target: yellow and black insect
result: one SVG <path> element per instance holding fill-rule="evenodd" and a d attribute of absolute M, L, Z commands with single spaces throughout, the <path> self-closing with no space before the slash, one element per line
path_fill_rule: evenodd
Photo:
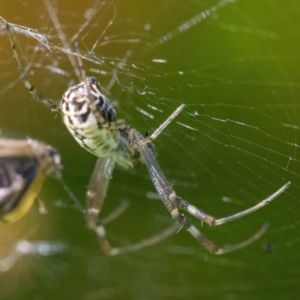
<path fill-rule="evenodd" d="M 0 220 L 4 222 L 13 222 L 23 217 L 28 211 L 37 197 L 40 191 L 46 176 L 51 175 L 57 178 L 61 178 L 60 165 L 60 157 L 56 149 L 44 143 L 29 139 L 25 140 L 17 140 L 4 138 L 0 138 Z"/>

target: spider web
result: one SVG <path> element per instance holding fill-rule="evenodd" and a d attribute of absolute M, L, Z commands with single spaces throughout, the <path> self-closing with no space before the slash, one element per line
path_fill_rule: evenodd
<path fill-rule="evenodd" d="M 161 244 L 140 253 L 124 256 L 112 261 L 100 255 L 94 236 L 85 229 L 83 214 L 72 208 L 70 198 L 54 180 L 48 180 L 41 194 L 48 204 L 50 212 L 45 219 L 30 211 L 33 219 L 42 219 L 43 228 L 34 237 L 64 239 L 75 249 L 61 264 L 67 265 L 71 274 L 73 260 L 84 257 L 77 280 L 92 281 L 88 286 L 75 289 L 87 299 L 110 298 L 167 299 L 204 295 L 214 296 L 268 293 L 287 293 L 287 288 L 292 287 L 299 273 L 292 265 L 298 257 L 296 249 L 299 244 L 299 168 L 299 105 L 297 96 L 299 72 L 298 22 L 300 13 L 300 5 L 293 0 L 245 1 L 216 0 L 188 1 L 91 1 L 83 2 L 52 1 L 70 49 L 63 45 L 43 1 L 24 1 L 16 3 L 0 3 L 1 26 L 6 20 L 11 23 L 20 58 L 32 84 L 48 97 L 59 100 L 66 88 L 78 80 L 68 57 L 77 41 L 84 60 L 84 67 L 88 75 L 97 77 L 115 107 L 118 116 L 143 133 L 155 130 L 180 104 L 185 103 L 186 108 L 155 141 L 157 159 L 166 175 L 174 185 L 177 194 L 216 217 L 229 215 L 255 204 L 276 191 L 290 180 L 292 186 L 266 208 L 230 224 L 216 228 L 203 227 L 202 231 L 219 245 L 239 242 L 250 236 L 265 222 L 270 223 L 270 229 L 260 241 L 241 251 L 222 257 L 213 257 L 200 248 L 183 230 Z M 3 135 L 11 137 L 30 137 L 44 141 L 56 147 L 62 156 L 65 180 L 77 198 L 82 200 L 96 159 L 78 146 L 69 135 L 61 121 L 30 97 L 20 82 L 5 30 L 1 30 L 1 82 L 1 127 Z M 152 235 L 171 223 L 170 218 L 158 199 L 144 166 L 140 165 L 131 170 L 115 169 L 103 213 L 109 212 L 124 199 L 130 200 L 130 208 L 119 220 L 109 226 L 108 233 L 113 243 L 124 244 Z M 269 278 L 268 282 L 259 282 L 257 272 Z M 59 268 L 60 278 L 66 278 L 66 271 Z M 198 221 L 190 218 L 196 226 L 201 227 Z M 149 287 L 155 285 L 157 289 L 149 292 Z M 201 275 L 195 264 L 201 264 Z M 113 277 L 114 271 L 120 275 L 118 279 Z M 122 278 L 128 286 L 124 288 Z M 54 215 L 58 222 L 53 224 Z"/>

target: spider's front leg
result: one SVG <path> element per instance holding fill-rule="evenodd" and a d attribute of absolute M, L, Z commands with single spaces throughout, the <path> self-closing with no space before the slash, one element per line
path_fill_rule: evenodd
<path fill-rule="evenodd" d="M 138 138 L 137 141 L 133 142 L 132 144 L 134 148 L 137 148 L 143 145 L 150 143 L 156 138 L 157 138 L 160 133 L 165 129 L 180 112 L 184 109 L 185 105 L 183 104 L 182 104 L 155 130 L 150 136 L 143 138 Z"/>
<path fill-rule="evenodd" d="M 20 77 L 24 84 L 26 89 L 28 90 L 35 99 L 41 102 L 51 110 L 51 111 L 60 113 L 61 112 L 59 107 L 57 106 L 53 100 L 45 96 L 36 89 L 34 87 L 30 82 L 27 77 L 26 72 L 23 67 L 21 63 L 21 61 L 17 52 L 13 37 L 11 30 L 10 24 L 6 22 L 6 28 L 8 35 L 12 51 L 15 58 L 17 62 L 19 71 L 20 73 Z"/>

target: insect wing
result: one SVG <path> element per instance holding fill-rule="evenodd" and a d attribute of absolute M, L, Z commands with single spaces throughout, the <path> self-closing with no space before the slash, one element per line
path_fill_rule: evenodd
<path fill-rule="evenodd" d="M 106 193 L 108 188 L 109 182 L 111 178 L 115 163 L 115 160 L 113 156 L 107 157 L 100 157 L 98 158 L 91 177 L 89 185 L 86 200 L 87 198 L 87 224 L 89 228 L 95 228 L 98 215 L 102 207 Z"/>

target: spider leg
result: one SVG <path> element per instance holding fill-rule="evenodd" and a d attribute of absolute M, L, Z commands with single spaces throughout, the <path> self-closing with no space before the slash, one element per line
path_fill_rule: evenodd
<path fill-rule="evenodd" d="M 87 82 L 87 78 L 85 70 L 84 71 L 82 56 L 80 52 L 79 47 L 77 41 L 75 44 L 77 60 L 77 64 L 75 59 L 69 44 L 68 44 L 66 36 L 63 31 L 54 8 L 49 0 L 44 0 L 45 5 L 47 8 L 50 16 L 57 32 L 60 38 L 66 53 L 67 54 L 75 72 L 79 80 L 86 83 Z M 87 89 L 88 93 L 89 102 L 89 106 L 93 115 L 95 116 L 98 121 L 98 123 L 102 128 L 106 128 L 114 130 L 125 128 L 125 121 L 121 120 L 111 123 L 103 123 L 103 118 L 95 104 L 92 96 L 89 89 Z M 101 94 L 101 91 L 97 91 Z"/>
<path fill-rule="evenodd" d="M 112 247 L 106 236 L 106 231 L 104 225 L 107 224 L 117 218 L 127 208 L 128 204 L 127 202 L 122 202 L 113 212 L 102 220 L 101 224 L 96 227 L 95 230 L 99 239 L 99 243 L 103 252 L 107 255 L 114 256 L 112 255 L 117 255 L 129 252 L 140 250 L 146 247 L 148 247 L 160 242 L 175 232 L 179 230 L 180 226 L 179 224 L 175 223 L 165 229 L 157 234 L 152 236 L 151 237 L 132 244 L 121 247 Z"/>
<path fill-rule="evenodd" d="M 262 226 L 255 234 L 246 240 L 240 243 L 226 246 L 224 248 L 220 248 L 210 240 L 193 225 L 187 220 L 183 214 L 179 213 L 177 208 L 175 208 L 170 212 L 172 216 L 176 221 L 184 226 L 198 242 L 201 245 L 212 254 L 219 255 L 235 251 L 245 247 L 249 245 L 259 239 L 267 230 L 269 225 L 267 223 Z"/>
<path fill-rule="evenodd" d="M 156 129 L 150 136 L 140 140 L 132 145 L 134 146 L 132 147 L 136 147 L 150 143 L 167 127 L 170 123 L 183 109 L 185 105 L 183 104 L 182 104 Z"/>
<path fill-rule="evenodd" d="M 98 158 L 91 177 L 86 197 L 87 205 L 87 224 L 88 228 L 95 229 L 96 227 L 97 219 L 102 207 L 104 200 L 112 174 L 114 168 L 115 162 L 114 158 L 112 156 L 108 156 L 110 157 Z"/>
<path fill-rule="evenodd" d="M 205 213 L 195 206 L 187 202 L 187 201 L 176 195 L 171 185 L 166 178 L 163 173 L 155 159 L 153 155 L 149 149 L 142 144 L 140 147 L 141 151 L 146 163 L 153 182 L 156 188 L 160 190 L 160 194 L 163 201 L 166 206 L 169 207 L 171 202 L 175 206 L 188 212 L 195 217 L 208 224 L 212 226 L 220 225 L 237 219 L 253 212 L 265 206 L 280 195 L 282 193 L 290 186 L 291 182 L 288 182 L 285 184 L 274 193 L 262 201 L 255 205 L 247 209 L 227 217 L 216 219 L 210 215 Z M 135 140 L 141 139 L 140 134 L 136 132 Z M 139 142 L 138 140 L 137 146 Z"/>
<path fill-rule="evenodd" d="M 60 108 L 54 103 L 54 101 L 49 98 L 46 97 L 37 90 L 31 84 L 28 79 L 26 75 L 26 72 L 22 66 L 20 59 L 16 50 L 16 49 L 11 31 L 9 23 L 6 23 L 6 27 L 8 34 L 11 47 L 12 50 L 15 58 L 17 62 L 20 74 L 21 80 L 23 81 L 26 88 L 33 96 L 36 99 L 40 101 L 45 105 L 52 111 L 56 112 L 60 112 Z"/>
<path fill-rule="evenodd" d="M 96 232 L 102 251 L 108 255 L 116 255 L 127 252 L 139 250 L 157 243 L 174 233 L 179 229 L 179 225 L 175 223 L 156 235 L 133 244 L 127 246 L 116 248 L 111 246 L 106 236 L 106 231 L 104 225 L 114 220 L 122 214 L 128 206 L 128 202 L 122 202 L 110 215 L 99 221 L 98 220 L 98 216 L 101 210 L 115 163 L 114 157 L 107 157 L 105 158 L 98 158 L 90 181 L 87 196 L 87 225 Z M 100 222 L 100 226 L 96 224 Z"/>
<path fill-rule="evenodd" d="M 256 240 L 265 233 L 267 229 L 267 225 L 265 225 L 255 234 L 247 240 L 238 244 L 219 249 L 216 245 L 207 238 L 194 226 L 188 221 L 184 215 L 177 210 L 182 207 L 192 214 L 195 210 L 198 212 L 193 214 L 195 216 L 207 223 L 213 223 L 214 218 L 208 215 L 191 205 L 179 197 L 176 196 L 171 184 L 167 180 L 147 145 L 141 145 L 139 148 L 142 156 L 146 164 L 152 181 L 165 206 L 170 213 L 173 219 L 186 228 L 198 242 L 210 252 L 214 254 L 224 254 L 239 249 L 248 245 Z M 135 132 L 135 139 L 137 140 L 141 139 L 141 135 L 137 132 Z M 274 198 L 277 194 L 275 192 Z"/>
<path fill-rule="evenodd" d="M 269 226 L 268 222 L 267 224 L 266 222 L 255 234 L 246 240 L 238 244 L 230 245 L 226 246 L 223 248 L 218 249 L 218 250 L 215 254 L 219 255 L 227 253 L 238 250 L 247 246 L 251 244 L 257 240 L 263 235 L 265 234 Z"/>
<path fill-rule="evenodd" d="M 222 225 L 226 223 L 237 219 L 253 212 L 265 206 L 275 199 L 289 187 L 291 183 L 289 181 L 274 193 L 268 197 L 257 204 L 247 209 L 232 215 L 222 218 L 217 219 L 205 213 L 198 208 L 192 205 L 180 197 L 175 195 L 174 191 L 170 196 L 171 201 L 175 203 L 176 207 L 178 207 L 188 212 L 192 215 L 206 223 L 212 226 Z"/>
<path fill-rule="evenodd" d="M 109 224 L 107 223 L 110 223 L 116 219 L 128 208 L 129 204 L 129 202 L 125 200 L 123 200 L 110 214 L 105 217 L 99 222 L 102 224 L 98 226 Z"/>
<path fill-rule="evenodd" d="M 73 54 L 64 32 L 57 16 L 56 11 L 53 6 L 50 0 L 44 0 L 44 3 L 48 11 L 50 17 L 58 35 L 62 43 L 64 51 L 67 55 L 73 67 L 74 71 L 80 81 L 84 71 L 82 70 L 78 70 L 77 66 L 76 65 L 76 61 Z"/>

